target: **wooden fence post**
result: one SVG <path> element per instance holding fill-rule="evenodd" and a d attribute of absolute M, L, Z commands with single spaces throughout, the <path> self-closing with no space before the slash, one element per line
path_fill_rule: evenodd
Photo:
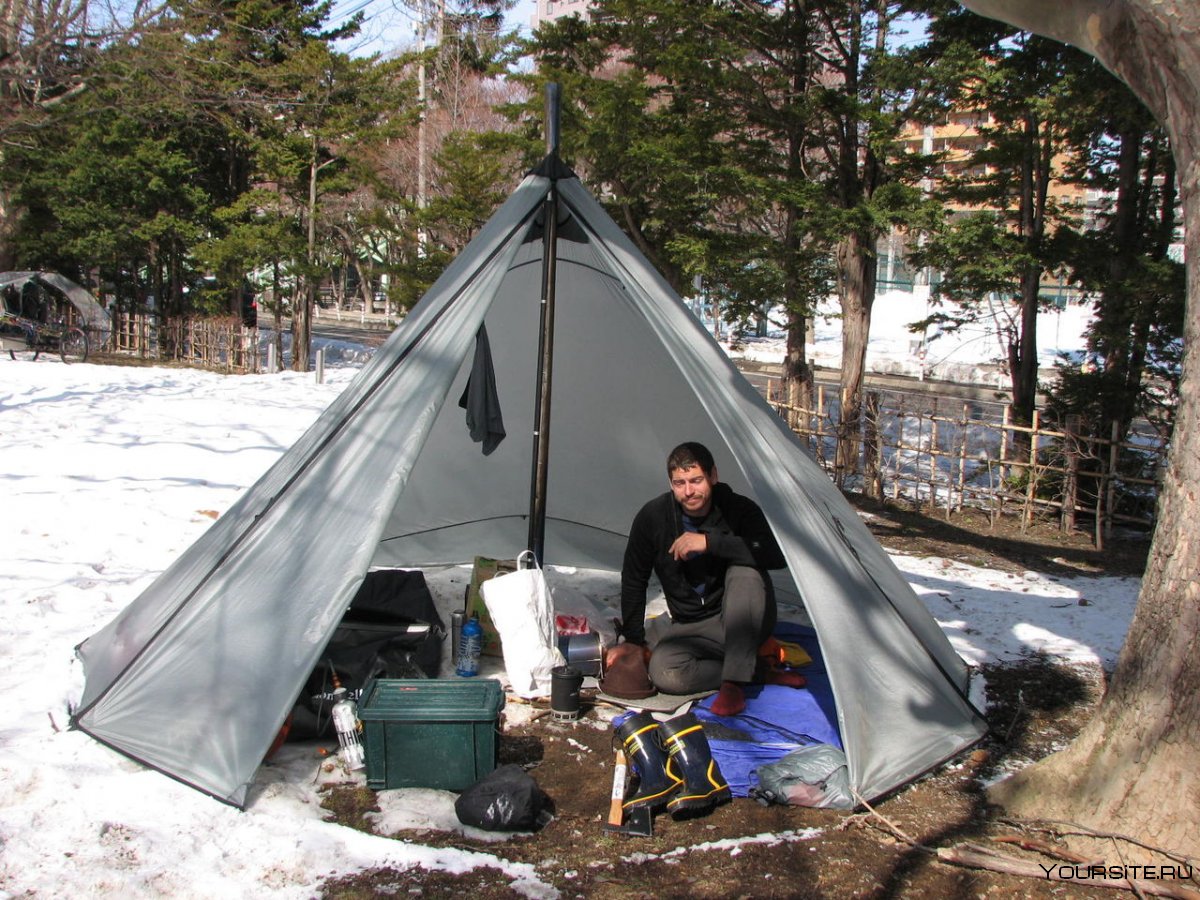
<path fill-rule="evenodd" d="M 1076 509 L 1078 498 L 1078 484 L 1080 453 L 1078 436 L 1080 429 L 1080 416 L 1073 414 L 1066 417 L 1065 425 L 1064 452 L 1066 457 L 1062 501 L 1061 530 L 1068 534 L 1074 533 L 1076 524 Z"/>
<path fill-rule="evenodd" d="M 1009 431 L 1013 426 L 1013 406 L 1006 406 L 1000 422 L 1000 461 L 997 465 L 996 470 L 1001 475 L 996 484 L 1001 486 L 996 496 L 1001 499 L 998 508 L 998 515 L 1003 515 L 1004 509 L 1004 485 L 1008 485 L 1008 437 Z"/>
<path fill-rule="evenodd" d="M 956 510 L 961 513 L 965 502 L 966 462 L 968 451 L 969 430 L 968 425 L 969 405 L 965 402 L 962 407 L 962 412 L 959 425 L 960 429 L 958 485 L 959 497 Z"/>
<path fill-rule="evenodd" d="M 815 431 L 816 450 L 815 454 L 823 467 L 827 468 L 825 459 L 824 438 L 825 406 L 825 390 L 824 385 L 819 385 L 817 395 L 817 421 Z"/>
<path fill-rule="evenodd" d="M 1024 528 L 1032 523 L 1036 493 L 1038 454 L 1038 434 L 1040 427 L 1040 410 L 1036 409 L 1033 412 L 1030 435 L 1029 467 L 1027 477 L 1026 500 L 1023 518 Z"/>
<path fill-rule="evenodd" d="M 936 510 L 938 489 L 938 471 L 937 467 L 939 444 L 938 398 L 934 396 L 930 413 L 930 439 L 927 448 L 929 455 L 929 475 L 931 510 Z"/>
<path fill-rule="evenodd" d="M 1119 446 L 1120 426 L 1118 420 L 1111 422 L 1108 470 L 1108 480 L 1105 493 L 1105 514 L 1104 535 L 1111 538 L 1115 501 L 1115 490 L 1119 464 Z"/>
<path fill-rule="evenodd" d="M 881 500 L 883 496 L 883 481 L 880 467 L 882 454 L 879 425 L 880 399 L 878 392 L 868 392 L 865 399 L 864 447 L 863 456 L 864 493 L 871 499 Z"/>
<path fill-rule="evenodd" d="M 1100 471 L 1098 475 L 1094 503 L 1093 544 L 1098 551 L 1104 551 L 1105 533 L 1104 523 L 1106 512 L 1106 499 L 1110 460 L 1107 456 L 1101 458 L 1098 441 L 1097 457 Z"/>

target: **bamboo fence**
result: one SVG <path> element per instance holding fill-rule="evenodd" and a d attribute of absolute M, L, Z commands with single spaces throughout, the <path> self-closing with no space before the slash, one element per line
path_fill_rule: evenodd
<path fill-rule="evenodd" d="M 1070 416 L 1064 423 L 1048 422 L 1038 410 L 1029 426 L 1015 423 L 1010 405 L 955 401 L 933 395 L 874 390 L 865 395 L 856 455 L 847 463 L 838 464 L 835 451 L 840 427 L 836 401 L 830 402 L 822 385 L 804 407 L 782 402 L 773 382 L 767 382 L 766 399 L 804 440 L 817 459 L 840 486 L 880 499 L 888 497 L 944 510 L 947 517 L 967 506 L 983 509 L 993 517 L 1017 514 L 1024 526 L 1053 517 L 1064 531 L 1090 530 L 1095 546 L 1102 549 L 1117 525 L 1150 528 L 1166 451 L 1166 438 L 1144 424 L 1121 440 L 1116 422 L 1100 430 Z"/>
<path fill-rule="evenodd" d="M 117 354 L 164 362 L 174 362 L 227 373 L 245 374 L 258 373 L 262 369 L 257 329 L 244 327 L 237 317 L 170 319 L 158 322 L 153 316 L 114 314 L 111 351 Z"/>

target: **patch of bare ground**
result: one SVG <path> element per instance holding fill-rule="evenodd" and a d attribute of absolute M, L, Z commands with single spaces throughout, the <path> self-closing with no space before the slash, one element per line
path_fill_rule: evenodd
<path fill-rule="evenodd" d="M 1010 822 L 986 800 L 986 786 L 1006 773 L 1060 749 L 1074 737 L 1102 695 L 1105 675 L 1098 668 L 1059 665 L 1042 657 L 987 668 L 990 734 L 980 745 L 910 785 L 854 813 L 761 804 L 738 798 L 700 818 L 678 822 L 664 814 L 656 817 L 650 838 L 606 832 L 613 757 L 611 730 L 593 725 L 599 711 L 586 700 L 584 720 L 565 724 L 546 716 L 503 732 L 499 745 L 501 761 L 524 764 L 553 802 L 554 819 L 539 832 L 492 843 L 475 842 L 453 832 L 407 832 L 393 837 L 423 845 L 457 847 L 535 868 L 538 879 L 566 898 L 889 898 L 1112 898 L 1120 893 L 1092 884 L 1063 883 L 940 861 L 935 850 L 971 845 L 1031 864 L 1059 865 L 1045 850 L 1055 839 Z M 1145 542 L 1126 542 L 1125 548 L 1097 553 L 1085 536 L 1067 536 L 1052 528 L 1035 531 L 971 516 L 946 520 L 892 507 L 862 505 L 872 529 L 885 545 L 917 554 L 934 554 L 986 566 L 1097 574 L 1138 574 Z M 386 896 L 505 898 L 529 895 L 499 868 L 484 866 L 460 875 L 420 869 L 376 869 L 326 881 L 318 896 L 332 900 Z M 336 822 L 370 831 L 364 814 L 375 807 L 371 791 L 334 789 L 324 802 Z"/>

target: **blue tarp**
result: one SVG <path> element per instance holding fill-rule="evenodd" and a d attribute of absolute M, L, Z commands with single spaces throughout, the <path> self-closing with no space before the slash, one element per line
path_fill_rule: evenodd
<path fill-rule="evenodd" d="M 807 685 L 800 689 L 774 685 L 757 685 L 746 688 L 746 709 L 736 716 L 726 717 L 713 714 L 710 709 L 715 695 L 699 703 L 694 713 L 703 723 L 713 755 L 736 797 L 745 797 L 758 782 L 753 771 L 759 766 L 774 762 L 801 746 L 824 743 L 843 749 L 838 729 L 836 708 L 819 643 L 812 628 L 782 622 L 773 633 L 778 640 L 800 644 L 812 658 L 812 663 L 796 670 L 807 678 Z"/>

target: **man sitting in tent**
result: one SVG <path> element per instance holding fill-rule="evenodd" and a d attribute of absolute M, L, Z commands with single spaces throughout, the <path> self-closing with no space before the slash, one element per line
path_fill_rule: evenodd
<path fill-rule="evenodd" d="M 634 519 L 624 557 L 621 578 L 622 634 L 627 644 L 646 646 L 646 593 L 651 571 L 659 576 L 671 618 L 648 657 L 650 681 L 662 692 L 674 694 L 719 690 L 711 708 L 717 715 L 734 715 L 745 709 L 744 685 L 767 677 L 781 684 L 788 674 L 758 672 L 758 650 L 775 627 L 777 611 L 768 569 L 782 568 L 787 564 L 759 505 L 720 482 L 712 453 L 700 443 L 688 442 L 673 449 L 666 463 L 671 490 L 645 503 Z"/>

